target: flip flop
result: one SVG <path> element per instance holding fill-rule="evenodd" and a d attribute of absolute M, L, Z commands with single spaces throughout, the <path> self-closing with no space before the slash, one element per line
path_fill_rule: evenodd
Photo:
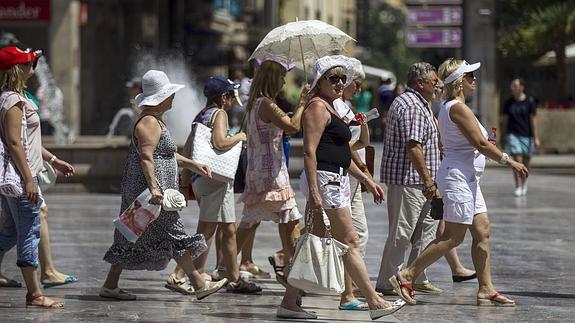
<path fill-rule="evenodd" d="M 401 283 L 398 276 L 397 275 L 393 275 L 388 280 L 393 287 L 394 291 L 398 294 L 398 296 L 402 299 L 407 303 L 411 305 L 415 305 L 416 301 L 414 297 L 415 295 L 415 291 L 411 283 Z M 405 291 L 404 293 L 404 289 L 408 291 L 407 297 Z"/>
<path fill-rule="evenodd" d="M 9 288 L 21 288 L 22 286 L 22 284 L 21 283 L 16 281 L 12 279 L 6 279 L 8 280 L 4 283 L 0 283 L 0 287 Z"/>
<path fill-rule="evenodd" d="M 367 303 L 363 301 L 357 299 L 344 305 L 337 306 L 339 310 L 352 311 L 368 311 L 369 309 L 369 307 L 361 307 L 363 304 L 367 305 Z"/>
<path fill-rule="evenodd" d="M 510 300 L 503 300 L 498 296 L 503 296 L 500 292 L 496 291 L 495 293 L 488 298 L 477 298 L 477 306 L 492 306 L 509 307 L 513 307 L 517 304 L 514 301 Z"/>
<path fill-rule="evenodd" d="M 78 278 L 72 275 L 68 275 L 64 281 L 65 282 L 54 282 L 44 283 L 42 284 L 45 289 L 48 288 L 64 285 L 73 283 L 78 281 Z"/>

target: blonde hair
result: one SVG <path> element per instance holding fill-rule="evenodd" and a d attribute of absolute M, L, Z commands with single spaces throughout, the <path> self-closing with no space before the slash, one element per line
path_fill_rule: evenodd
<path fill-rule="evenodd" d="M 0 92 L 8 91 L 12 91 L 20 93 L 24 92 L 25 86 L 25 82 L 22 69 L 17 65 L 15 65 L 8 69 L 9 70 L 4 70 L 0 71 Z"/>
<path fill-rule="evenodd" d="M 443 81 L 461 65 L 465 61 L 461 60 L 457 60 L 454 58 L 449 58 L 442 63 L 439 68 L 438 73 L 439 78 Z M 443 99 L 448 100 L 455 98 L 462 90 L 463 76 L 449 83 L 444 82 Z"/>
<path fill-rule="evenodd" d="M 285 76 L 286 70 L 280 63 L 268 60 L 263 62 L 256 71 L 250 88 L 248 102 L 246 106 L 247 111 L 250 111 L 253 107 L 255 101 L 260 97 L 266 97 L 275 102 L 275 98 L 283 86 L 282 80 Z"/>

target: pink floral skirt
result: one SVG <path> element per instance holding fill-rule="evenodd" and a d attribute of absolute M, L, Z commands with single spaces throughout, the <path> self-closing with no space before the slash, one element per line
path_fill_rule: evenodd
<path fill-rule="evenodd" d="M 286 223 L 298 220 L 302 218 L 302 216 L 298 209 L 294 196 L 295 194 L 291 187 L 287 187 L 282 189 L 269 192 L 244 192 L 238 202 L 243 202 L 244 206 L 242 218 L 240 223 L 240 227 L 250 227 L 262 221 L 272 221 L 276 223 Z"/>

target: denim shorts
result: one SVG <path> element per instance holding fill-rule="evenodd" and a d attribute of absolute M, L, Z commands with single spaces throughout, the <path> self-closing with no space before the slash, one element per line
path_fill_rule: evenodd
<path fill-rule="evenodd" d="M 534 143 L 532 137 L 519 136 L 514 134 L 508 134 L 506 140 L 507 138 L 507 151 L 510 155 L 515 156 L 523 156 L 529 158 L 532 156 L 534 148 Z"/>
<path fill-rule="evenodd" d="M 40 203 L 34 205 L 30 203 L 25 195 L 18 197 L 8 197 L 0 195 L 1 204 L 4 221 L 4 223 L 0 231 L 0 258 L 8 251 L 15 246 L 17 247 L 17 267 L 38 267 L 38 246 L 40 238 Z"/>

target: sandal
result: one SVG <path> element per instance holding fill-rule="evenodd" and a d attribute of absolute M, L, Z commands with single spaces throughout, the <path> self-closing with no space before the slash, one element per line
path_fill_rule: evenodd
<path fill-rule="evenodd" d="M 416 305 L 415 295 L 415 291 L 411 283 L 401 283 L 398 275 L 394 275 L 389 278 L 390 285 L 391 284 L 394 290 L 398 295 L 402 299 L 407 303 L 411 305 Z M 407 293 L 403 292 L 407 289 Z"/>
<path fill-rule="evenodd" d="M 206 280 L 204 287 L 196 292 L 196 296 L 197 300 L 201 300 L 211 295 L 216 292 L 227 284 L 228 281 L 226 277 L 221 280 L 216 282 L 207 282 Z"/>
<path fill-rule="evenodd" d="M 175 292 L 180 293 L 184 295 L 194 295 L 195 291 L 192 285 L 188 283 L 188 282 L 186 278 L 178 279 L 176 278 L 175 274 L 171 273 L 164 287 Z"/>
<path fill-rule="evenodd" d="M 74 283 L 78 281 L 78 278 L 72 275 L 68 275 L 64 281 L 62 282 L 42 282 L 43 288 L 48 288 Z"/>
<path fill-rule="evenodd" d="M 58 302 L 56 301 L 46 302 L 48 298 L 44 295 L 38 295 L 34 297 L 32 297 L 27 294 L 26 297 L 26 307 L 35 307 L 53 309 L 63 309 L 64 307 L 64 303 Z M 41 302 L 39 304 L 37 303 L 32 303 L 35 301 L 39 299 L 42 298 Z"/>
<path fill-rule="evenodd" d="M 19 282 L 15 281 L 16 280 L 6 278 L 6 281 L 0 283 L 0 287 L 9 288 L 21 288 L 22 286 L 23 285 Z"/>
<path fill-rule="evenodd" d="M 338 306 L 338 309 L 344 311 L 366 311 L 370 310 L 366 302 L 356 299 L 356 300 L 349 302 L 345 304 L 341 305 Z"/>
<path fill-rule="evenodd" d="M 494 306 L 509 307 L 513 307 L 516 305 L 515 301 L 509 299 L 502 295 L 500 292 L 497 291 L 488 298 L 477 298 L 477 306 Z"/>
<path fill-rule="evenodd" d="M 262 292 L 262 288 L 254 283 L 253 282 L 249 282 L 242 279 L 241 279 L 237 281 L 239 282 L 229 282 L 226 287 L 226 291 L 231 293 L 246 294 L 254 294 Z"/>
<path fill-rule="evenodd" d="M 246 271 L 255 276 L 253 277 L 260 278 L 270 278 L 270 274 L 260 269 L 257 265 L 253 263 L 249 263 L 248 265 L 244 264 L 239 266 L 240 271 Z"/>
<path fill-rule="evenodd" d="M 276 265 L 275 258 L 272 256 L 268 256 L 268 260 L 271 266 L 272 266 L 276 276 L 276 280 L 282 285 L 287 288 L 288 282 L 287 284 L 287 279 L 284 274 L 285 266 L 280 266 Z"/>

